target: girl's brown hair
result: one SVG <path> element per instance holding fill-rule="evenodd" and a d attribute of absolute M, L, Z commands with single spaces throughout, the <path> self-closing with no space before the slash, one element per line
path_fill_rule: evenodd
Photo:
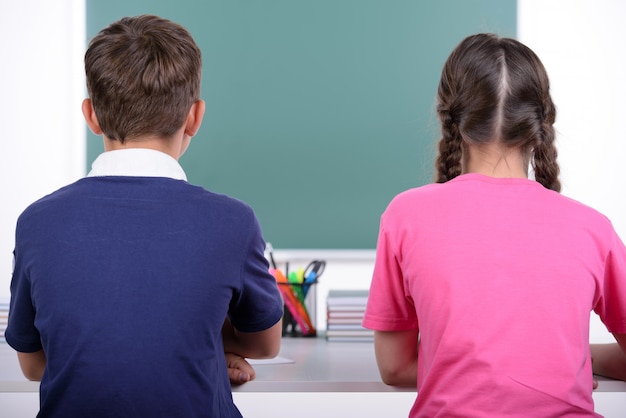
<path fill-rule="evenodd" d="M 536 180 L 548 189 L 560 191 L 559 173 L 554 128 L 556 110 L 549 93 L 549 81 L 545 68 L 534 52 L 518 41 L 508 38 L 501 38 L 492 34 L 477 34 L 466 38 L 455 48 L 444 65 L 437 94 L 437 110 L 442 130 L 442 136 L 438 144 L 438 155 L 436 161 L 436 181 L 442 183 L 454 178 L 462 173 L 463 142 L 478 144 L 499 141 L 507 147 L 517 147 L 529 156 Z"/>
<path fill-rule="evenodd" d="M 191 105 L 200 98 L 201 60 L 200 50 L 187 30 L 174 22 L 152 15 L 123 18 L 102 30 L 91 41 L 85 56 L 85 68 L 88 93 L 93 105 L 100 127 L 108 138 L 121 141 L 147 135 L 169 137 L 182 127 Z"/>

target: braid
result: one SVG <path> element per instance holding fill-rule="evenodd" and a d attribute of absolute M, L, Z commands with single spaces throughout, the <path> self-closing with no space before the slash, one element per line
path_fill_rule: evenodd
<path fill-rule="evenodd" d="M 461 160 L 462 156 L 462 138 L 454 121 L 449 112 L 438 108 L 439 117 L 441 121 L 442 131 L 442 137 L 438 144 L 438 154 L 435 165 L 436 171 L 436 183 L 442 183 L 459 176 L 462 172 Z"/>
<path fill-rule="evenodd" d="M 556 109 L 549 94 L 549 82 L 546 76 L 542 81 L 543 92 L 538 119 L 539 122 L 537 140 L 533 148 L 533 156 L 532 165 L 535 175 L 535 180 L 548 189 L 560 192 L 561 188 L 560 182 L 558 178 L 560 170 L 557 161 L 557 150 L 555 144 L 555 136 L 554 123 L 556 119 Z"/>
<path fill-rule="evenodd" d="M 560 182 L 558 178 L 560 170 L 557 161 L 557 150 L 555 144 L 555 134 L 553 125 L 546 121 L 544 121 L 538 142 L 534 147 L 533 156 L 533 167 L 535 174 L 535 180 L 547 188 L 555 191 L 560 192 L 561 188 Z"/>
<path fill-rule="evenodd" d="M 498 101 L 498 89 L 493 87 L 499 85 L 500 75 L 498 62 L 491 59 L 494 55 L 493 48 L 478 54 L 474 52 L 481 49 L 492 36 L 487 35 L 466 38 L 448 58 L 443 68 L 437 92 L 437 109 L 442 135 L 438 145 L 438 154 L 435 165 L 437 183 L 443 183 L 463 174 L 463 165 L 464 143 L 479 144 L 486 143 L 493 139 L 495 105 Z"/>

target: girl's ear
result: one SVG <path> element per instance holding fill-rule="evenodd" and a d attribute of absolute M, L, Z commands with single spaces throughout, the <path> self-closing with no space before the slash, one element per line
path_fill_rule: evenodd
<path fill-rule="evenodd" d="M 82 101 L 82 112 L 84 116 L 86 122 L 91 131 L 96 135 L 101 135 L 104 133 L 101 129 L 94 110 L 91 100 L 87 98 Z"/>
<path fill-rule="evenodd" d="M 192 137 L 196 134 L 200 127 L 202 123 L 203 118 L 205 111 L 205 102 L 202 100 L 198 100 L 193 103 L 189 111 L 185 124 L 185 130 L 184 132 L 187 136 Z"/>

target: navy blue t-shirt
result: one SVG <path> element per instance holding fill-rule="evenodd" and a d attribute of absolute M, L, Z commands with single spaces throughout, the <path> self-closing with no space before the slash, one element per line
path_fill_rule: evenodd
<path fill-rule="evenodd" d="M 262 331 L 274 325 L 282 317 L 282 302 L 264 253 L 264 243 L 258 222 L 251 208 L 238 200 L 211 192 L 183 181 L 166 178 L 110 176 L 84 178 L 32 204 L 19 218 L 16 232 L 15 265 L 11 287 L 12 298 L 6 340 L 18 352 L 34 352 L 43 349 L 47 357 L 47 365 L 40 387 L 41 417 L 241 417 L 232 400 L 220 330 L 227 314 L 237 329 L 247 332 Z"/>

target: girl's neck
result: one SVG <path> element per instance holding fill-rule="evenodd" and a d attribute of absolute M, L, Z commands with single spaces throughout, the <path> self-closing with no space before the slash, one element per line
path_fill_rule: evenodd
<path fill-rule="evenodd" d="M 528 178 L 528 165 L 529 159 L 517 148 L 506 148 L 497 143 L 479 145 L 475 144 L 467 145 L 464 149 L 465 159 L 464 157 L 463 173 L 476 173 L 498 178 Z"/>

